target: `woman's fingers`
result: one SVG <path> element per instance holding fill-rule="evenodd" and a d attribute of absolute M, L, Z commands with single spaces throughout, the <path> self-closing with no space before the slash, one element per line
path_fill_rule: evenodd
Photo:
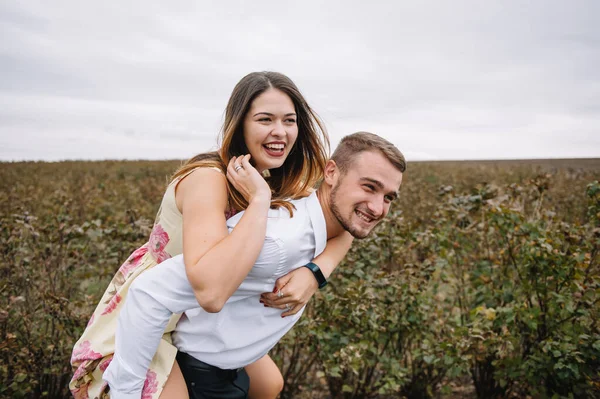
<path fill-rule="evenodd" d="M 250 197 L 251 192 L 245 179 L 246 173 L 242 170 L 244 169 L 240 161 L 245 157 L 241 156 L 239 157 L 232 157 L 228 164 L 227 169 L 227 178 L 237 191 L 239 191 L 248 201 Z"/>
<path fill-rule="evenodd" d="M 262 298 L 261 297 L 260 302 L 267 307 L 270 307 L 280 309 L 290 309 L 297 306 L 301 307 L 305 305 L 305 303 L 301 301 L 294 300 L 290 298 L 283 298 L 276 301 L 272 301 Z"/>
<path fill-rule="evenodd" d="M 265 307 L 269 307 L 284 310 L 282 317 L 293 315 L 299 312 L 306 303 L 290 300 L 292 299 L 285 299 L 276 303 L 269 301 L 261 299 L 260 301 Z"/>
<path fill-rule="evenodd" d="M 239 164 L 248 172 L 255 168 L 249 162 L 251 155 L 249 154 L 247 154 L 239 158 Z"/>
<path fill-rule="evenodd" d="M 242 172 L 242 171 L 246 172 L 250 172 L 253 168 L 249 161 L 251 154 L 246 154 L 248 155 L 244 155 L 237 157 L 232 157 L 228 164 L 227 171 L 231 173 L 238 174 Z"/>
<path fill-rule="evenodd" d="M 249 154 L 238 157 L 237 158 L 235 162 L 234 169 L 234 170 L 240 174 L 242 174 L 245 172 L 250 173 L 253 168 L 249 162 L 248 161 L 248 160 L 250 156 Z"/>
<path fill-rule="evenodd" d="M 232 157 L 227 168 L 227 178 L 234 187 L 248 202 L 252 202 L 256 197 L 269 202 L 271 198 L 271 191 L 267 182 L 250 163 L 251 154 L 247 154 L 236 157 Z"/>
<path fill-rule="evenodd" d="M 243 167 L 242 162 L 243 156 L 239 156 L 241 157 L 232 157 L 228 165 L 228 172 L 237 173 L 242 171 Z"/>
<path fill-rule="evenodd" d="M 235 164 L 236 158 L 237 157 L 232 157 L 229 162 L 227 166 L 227 174 L 228 178 L 231 177 L 233 177 L 235 174 L 235 168 L 236 162 Z M 232 182 L 233 184 L 233 181 Z"/>
<path fill-rule="evenodd" d="M 299 304 L 295 306 L 288 310 L 287 310 L 281 314 L 281 317 L 285 317 L 293 315 L 297 313 L 301 310 L 304 305 Z"/>
<path fill-rule="evenodd" d="M 258 173 L 253 166 L 252 166 L 249 161 L 252 155 L 249 154 L 237 157 L 232 157 L 228 164 L 227 172 L 233 176 L 243 177 L 256 171 L 256 175 Z"/>
<path fill-rule="evenodd" d="M 282 317 L 293 315 L 299 312 L 308 301 L 296 296 L 292 293 L 285 293 L 284 288 L 276 293 L 263 293 L 260 298 L 260 301 L 264 306 L 284 310 Z"/>
<path fill-rule="evenodd" d="M 291 280 L 294 274 L 290 273 L 287 273 L 287 274 L 277 279 L 275 283 L 274 293 L 276 293 L 280 290 L 284 290 L 283 289 Z"/>
<path fill-rule="evenodd" d="M 312 273 L 309 269 L 300 267 L 277 279 L 273 292 L 266 292 L 261 294 L 260 301 L 266 306 L 286 310 L 282 314 L 283 317 L 297 313 L 301 308 L 307 304 L 318 288 L 318 285 Z"/>

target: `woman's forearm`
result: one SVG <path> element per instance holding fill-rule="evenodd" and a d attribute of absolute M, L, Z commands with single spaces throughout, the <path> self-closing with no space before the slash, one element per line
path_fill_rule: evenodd
<path fill-rule="evenodd" d="M 250 203 L 240 220 L 231 233 L 220 241 L 208 251 L 194 264 L 187 267 L 187 275 L 194 290 L 198 301 L 203 308 L 210 312 L 218 312 L 243 281 L 252 268 L 263 246 L 266 233 L 267 219 L 270 202 L 259 199 Z"/>

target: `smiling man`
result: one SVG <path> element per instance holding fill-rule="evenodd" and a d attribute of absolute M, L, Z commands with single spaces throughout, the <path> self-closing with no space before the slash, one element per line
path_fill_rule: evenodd
<path fill-rule="evenodd" d="M 131 286 L 120 315 L 117 329 L 115 354 L 103 377 L 110 385 L 110 398 L 140 398 L 147 371 L 172 313 L 185 313 L 172 332 L 173 342 L 178 351 L 177 361 L 185 378 L 190 398 L 247 398 L 248 378 L 243 368 L 264 356 L 300 318 L 302 311 L 283 318 L 278 308 L 264 308 L 259 302 L 262 293 L 273 288 L 275 280 L 291 270 L 305 266 L 313 273 L 320 287 L 326 284 L 325 277 L 316 265 L 309 262 L 323 251 L 327 240 L 338 236 L 346 231 L 356 238 L 365 238 L 388 213 L 392 202 L 397 197 L 405 166 L 404 157 L 398 149 L 386 140 L 372 133 L 360 132 L 344 137 L 325 168 L 324 180 L 316 192 L 305 198 L 291 201 L 295 208 L 293 217 L 284 209 L 270 209 L 264 246 L 254 266 L 237 290 L 218 311 L 201 308 L 188 281 L 182 255 L 171 258 L 140 275 Z M 279 308 L 285 307 L 287 298 L 282 290 L 266 300 L 273 300 Z M 241 217 L 240 213 L 226 221 L 231 232 Z"/>
<path fill-rule="evenodd" d="M 322 189 L 329 200 L 327 206 L 323 206 L 324 213 L 329 208 L 335 219 L 332 224 L 337 224 L 356 238 L 365 238 L 376 224 L 388 213 L 391 202 L 398 197 L 398 190 L 402 181 L 402 173 L 405 169 L 405 159 L 399 156 L 399 151 L 390 143 L 376 135 L 363 132 L 359 132 L 344 138 L 334 153 L 326 168 L 325 185 Z"/>

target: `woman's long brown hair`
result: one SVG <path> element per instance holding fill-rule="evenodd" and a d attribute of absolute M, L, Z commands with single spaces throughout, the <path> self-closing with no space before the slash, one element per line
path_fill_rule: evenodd
<path fill-rule="evenodd" d="M 294 104 L 297 117 L 298 137 L 284 164 L 278 168 L 270 170 L 270 177 L 266 179 L 272 189 L 272 207 L 284 207 L 292 213 L 292 206 L 288 200 L 302 197 L 322 179 L 329 151 L 329 138 L 323 123 L 318 116 L 310 107 L 294 83 L 285 75 L 275 72 L 253 72 L 242 78 L 235 87 L 228 102 L 220 137 L 221 148 L 216 152 L 199 154 L 189 160 L 174 173 L 172 180 L 198 167 L 216 167 L 226 173 L 226 166 L 233 157 L 249 153 L 244 139 L 243 130 L 244 119 L 254 99 L 270 88 L 275 88 L 288 95 Z M 248 202 L 227 180 L 230 206 L 239 211 L 248 208 Z"/>

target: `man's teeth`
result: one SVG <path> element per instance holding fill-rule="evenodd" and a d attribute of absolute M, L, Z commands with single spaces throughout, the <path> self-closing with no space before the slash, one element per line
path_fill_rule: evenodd
<path fill-rule="evenodd" d="M 356 215 L 363 220 L 370 223 L 371 222 L 374 220 L 370 218 L 358 211 L 355 211 Z"/>
<path fill-rule="evenodd" d="M 265 147 L 271 150 L 282 151 L 284 148 L 284 144 L 266 144 Z"/>

